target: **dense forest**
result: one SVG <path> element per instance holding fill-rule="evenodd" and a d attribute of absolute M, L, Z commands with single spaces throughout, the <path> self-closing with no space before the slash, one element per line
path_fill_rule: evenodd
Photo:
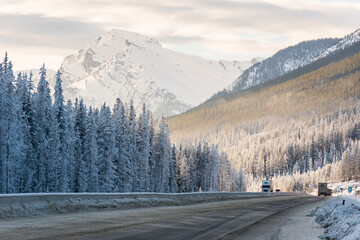
<path fill-rule="evenodd" d="M 306 41 L 297 44 L 293 46 L 288 47 L 279 51 L 272 56 L 254 65 L 248 69 L 240 76 L 236 80 L 232 85 L 230 89 L 229 88 L 230 92 L 237 91 L 251 87 L 268 81 L 277 77 L 285 74 L 302 66 L 307 65 L 315 58 L 317 57 L 328 48 L 333 45 L 340 41 L 337 39 L 330 39 L 322 39 Z"/>
<path fill-rule="evenodd" d="M 273 179 L 276 187 L 286 191 L 301 190 L 312 191 L 317 185 L 318 181 L 336 182 L 350 180 L 360 180 L 360 157 L 358 153 L 360 135 L 360 116 L 358 100 L 360 96 L 360 53 L 329 64 L 295 78 L 262 88 L 251 89 L 239 92 L 237 96 L 231 96 L 231 98 L 221 97 L 214 102 L 184 114 L 167 119 L 170 129 L 172 141 L 178 144 L 185 144 L 191 141 L 205 141 L 216 145 L 227 153 L 230 161 L 237 169 L 241 169 L 246 177 L 247 191 L 260 191 L 261 179 Z"/>
<path fill-rule="evenodd" d="M 46 76 L 45 65 L 40 70 L 40 80 L 35 92 L 31 75 L 21 74 L 14 78 L 11 64 L 6 56 L 0 67 L 0 193 L 72 192 L 164 192 L 168 193 L 202 191 L 238 191 L 244 188 L 244 175 L 230 164 L 226 154 L 214 146 L 203 143 L 176 148 L 171 145 L 167 125 L 163 118 L 155 122 L 144 104 L 141 113 L 137 117 L 132 102 L 128 106 L 118 99 L 112 109 L 104 104 L 100 109 L 86 106 L 82 99 L 65 103 L 62 87 L 61 73 L 57 73 L 53 100 Z"/>

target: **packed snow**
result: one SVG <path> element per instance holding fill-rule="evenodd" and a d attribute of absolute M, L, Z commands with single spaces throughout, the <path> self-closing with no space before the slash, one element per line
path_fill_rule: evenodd
<path fill-rule="evenodd" d="M 331 239 L 356 240 L 360 240 L 360 201 L 356 201 L 352 199 L 347 196 L 341 196 L 327 202 L 321 206 L 311 212 L 311 215 L 315 216 L 316 221 L 323 227 L 325 228 L 324 235 L 321 235 L 320 238 L 325 239 Z M 343 206 L 343 199 L 346 202 Z"/>

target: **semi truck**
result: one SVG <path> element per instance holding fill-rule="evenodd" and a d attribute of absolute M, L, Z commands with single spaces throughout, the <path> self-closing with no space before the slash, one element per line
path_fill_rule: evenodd
<path fill-rule="evenodd" d="M 273 185 L 271 180 L 263 180 L 262 183 L 262 192 L 273 192 Z"/>
<path fill-rule="evenodd" d="M 332 194 L 332 190 L 327 188 L 327 183 L 320 183 L 319 181 L 318 186 L 318 196 L 324 195 L 325 196 L 331 196 Z"/>

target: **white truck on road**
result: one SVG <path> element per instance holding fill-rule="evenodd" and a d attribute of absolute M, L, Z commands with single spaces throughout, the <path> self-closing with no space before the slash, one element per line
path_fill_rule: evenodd
<path fill-rule="evenodd" d="M 271 180 L 263 180 L 262 183 L 262 192 L 273 192 L 273 185 Z"/>

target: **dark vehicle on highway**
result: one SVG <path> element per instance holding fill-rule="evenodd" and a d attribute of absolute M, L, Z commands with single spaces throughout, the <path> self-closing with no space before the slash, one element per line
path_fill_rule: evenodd
<path fill-rule="evenodd" d="M 327 188 L 327 183 L 318 183 L 318 196 L 324 195 L 325 196 L 331 196 L 332 194 L 332 190 Z"/>

